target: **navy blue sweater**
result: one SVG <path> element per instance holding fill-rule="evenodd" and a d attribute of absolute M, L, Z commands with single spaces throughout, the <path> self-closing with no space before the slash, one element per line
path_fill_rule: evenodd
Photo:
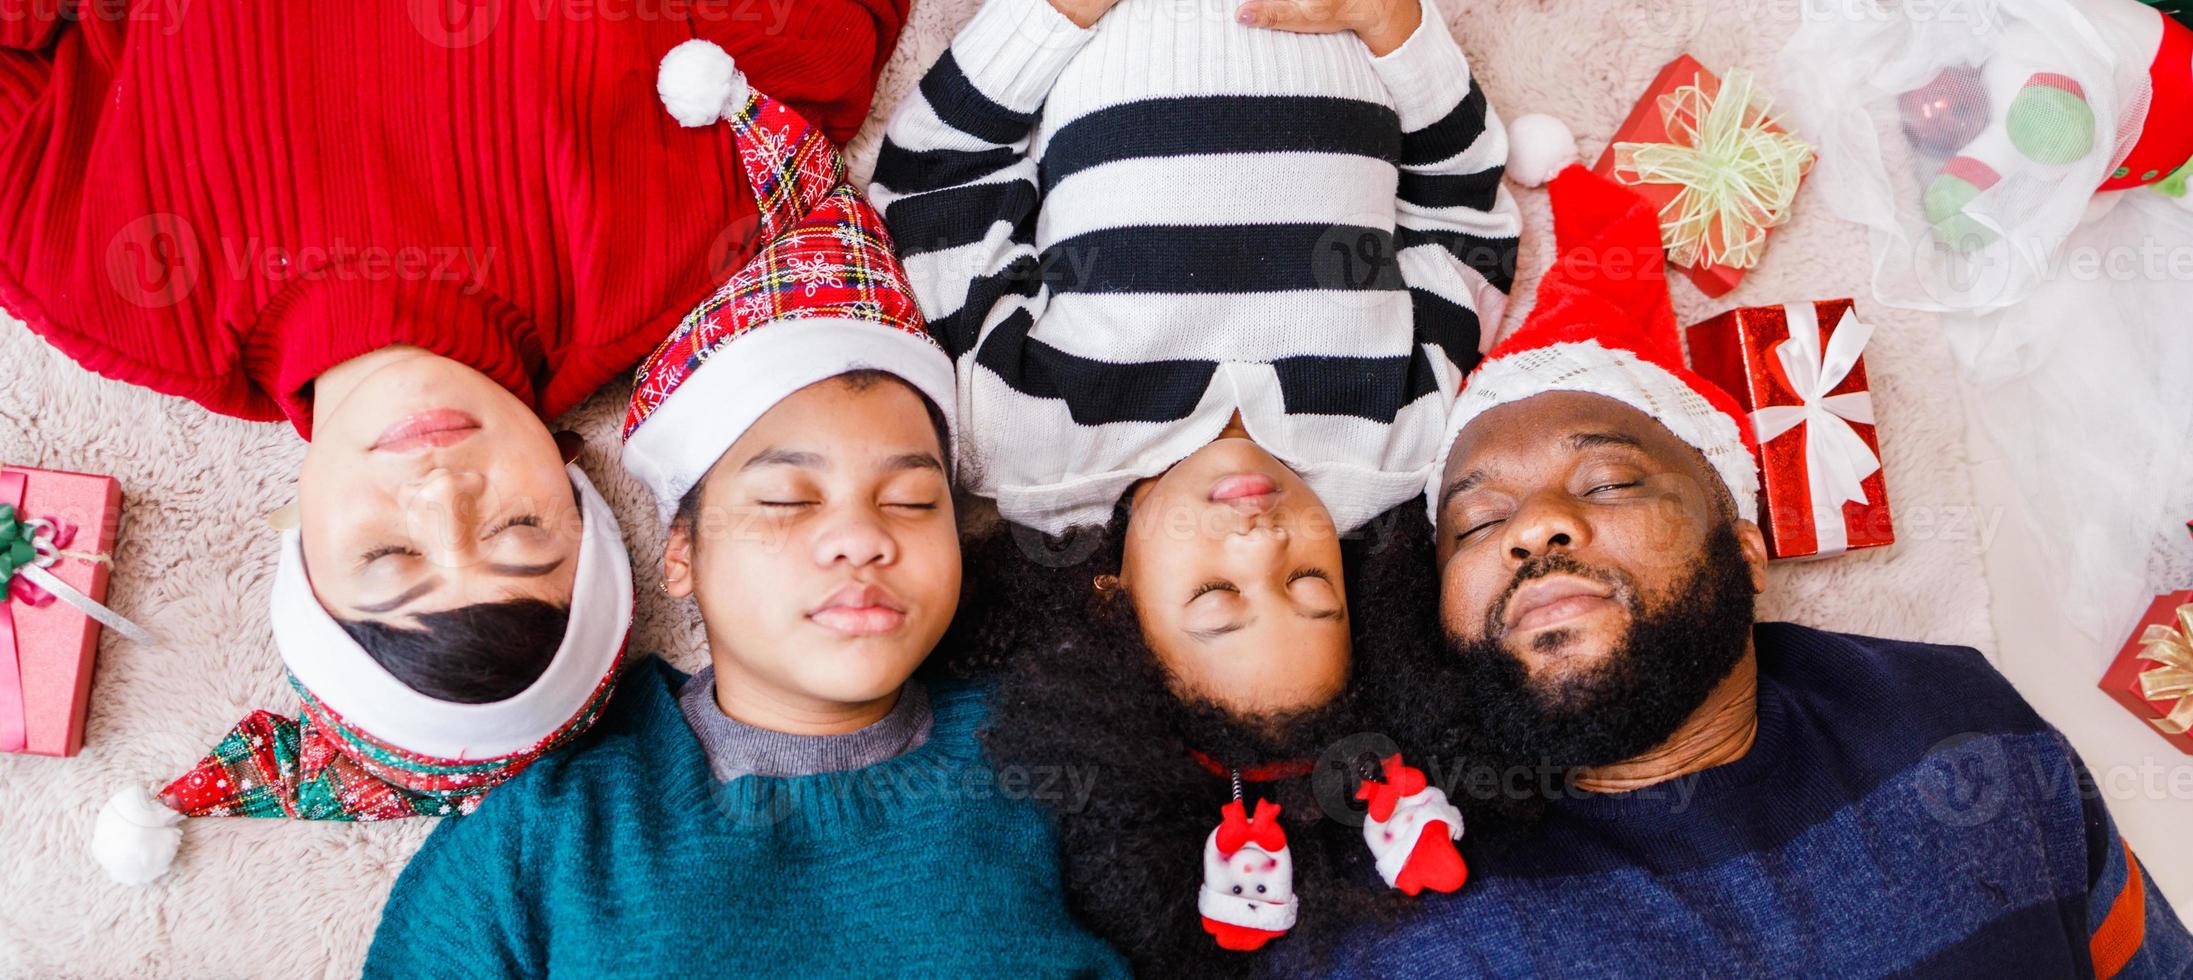
<path fill-rule="evenodd" d="M 2119 837 L 2087 771 L 2069 746 L 1976 651 L 1827 633 L 1788 624 L 1761 624 L 1755 632 L 1759 664 L 1759 727 L 1755 746 L 1739 761 L 1630 794 L 1567 794 L 1532 841 L 1473 863 L 1471 881 L 1459 894 L 1428 899 L 1401 928 L 1367 931 L 1343 949 L 1336 972 L 1343 976 L 1877 976 L 2193 977 L 2193 940 Z"/>

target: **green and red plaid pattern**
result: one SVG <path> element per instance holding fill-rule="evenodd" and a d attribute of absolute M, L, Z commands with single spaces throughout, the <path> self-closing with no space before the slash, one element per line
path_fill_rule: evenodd
<path fill-rule="evenodd" d="M 606 674 L 582 710 L 557 731 L 525 750 L 486 760 L 439 759 L 400 750 L 351 727 L 291 677 L 292 684 L 304 701 L 304 711 L 296 720 L 262 709 L 246 718 L 191 770 L 162 790 L 159 797 L 165 805 L 188 817 L 231 816 L 368 822 L 408 817 L 470 813 L 488 791 L 515 776 L 540 756 L 565 744 L 592 725 L 614 689 L 616 670 Z"/>
<path fill-rule="evenodd" d="M 869 321 L 921 337 L 933 345 L 879 214 L 845 182 L 842 160 L 824 135 L 782 104 L 757 93 L 730 122 L 736 132 L 744 171 L 760 208 L 763 246 L 721 286 L 700 303 L 639 367 L 623 433 L 625 438 L 721 346 L 750 330 L 773 323 L 819 318 Z"/>

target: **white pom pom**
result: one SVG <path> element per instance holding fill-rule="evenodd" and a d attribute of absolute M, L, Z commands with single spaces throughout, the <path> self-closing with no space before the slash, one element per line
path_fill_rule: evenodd
<path fill-rule="evenodd" d="M 696 127 L 708 125 L 737 110 L 747 98 L 747 82 L 728 53 L 712 42 L 693 38 L 670 49 L 660 62 L 657 91 L 669 113 L 683 126 Z"/>
<path fill-rule="evenodd" d="M 1507 175 L 1526 187 L 1540 187 L 1567 166 L 1579 160 L 1578 148 L 1573 133 L 1562 121 L 1550 115 L 1533 113 L 1516 118 L 1507 124 L 1509 147 Z"/>
<path fill-rule="evenodd" d="M 92 841 L 92 854 L 113 880 L 126 885 L 146 885 L 164 875 L 173 863 L 181 842 L 181 814 L 159 803 L 142 787 L 133 786 L 117 793 L 99 811 Z"/>

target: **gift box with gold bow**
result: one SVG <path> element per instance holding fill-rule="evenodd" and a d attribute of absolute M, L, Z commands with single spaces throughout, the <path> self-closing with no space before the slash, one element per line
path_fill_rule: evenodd
<path fill-rule="evenodd" d="M 1735 309 L 1685 329 L 1693 370 L 1731 394 L 1750 416 L 1760 453 L 1760 525 L 1771 557 L 1778 560 L 1824 558 L 1850 550 L 1886 546 L 1896 539 L 1881 466 L 1876 421 L 1862 354 L 1873 329 L 1857 316 L 1850 298 Z"/>
<path fill-rule="evenodd" d="M 111 477 L 13 467 L 0 467 L 0 752 L 73 757 L 81 748 L 95 651 L 105 621 L 135 636 L 141 631 L 104 607 L 111 552 L 119 523 L 120 491 Z"/>
<path fill-rule="evenodd" d="M 2101 689 L 2152 726 L 2164 739 L 2184 753 L 2193 754 L 2193 589 L 2160 596 L 2152 604 L 2100 683 Z"/>
<path fill-rule="evenodd" d="M 1727 294 L 1762 257 L 1769 230 L 1789 219 L 1793 199 L 1814 158 L 1813 149 L 1779 126 L 1768 111 L 1766 96 L 1754 88 L 1749 72 L 1731 71 L 1725 82 L 1687 54 L 1666 65 L 1617 132 L 1593 169 L 1597 173 L 1633 188 L 1657 209 L 1670 264 L 1679 268 L 1709 297 Z"/>

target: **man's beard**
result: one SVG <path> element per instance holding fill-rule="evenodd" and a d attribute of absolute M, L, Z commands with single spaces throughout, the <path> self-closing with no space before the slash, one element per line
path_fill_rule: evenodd
<path fill-rule="evenodd" d="M 1473 719 L 1484 746 L 1514 764 L 1537 764 L 1559 769 L 1603 766 L 1635 757 L 1672 736 L 1740 662 L 1748 647 L 1753 615 L 1753 594 L 1749 569 L 1732 525 L 1725 523 L 1708 535 L 1699 566 L 1651 607 L 1623 577 L 1558 552 L 1526 561 L 1488 616 L 1486 639 L 1468 641 L 1447 633 L 1458 714 Z M 1492 628 L 1507 601 L 1524 582 L 1555 573 L 1575 575 L 1609 585 L 1631 614 L 1631 626 L 1601 663 L 1548 681 L 1533 681 L 1522 660 L 1503 646 Z M 1539 649 L 1551 649 L 1565 639 L 1556 629 L 1533 639 Z"/>

